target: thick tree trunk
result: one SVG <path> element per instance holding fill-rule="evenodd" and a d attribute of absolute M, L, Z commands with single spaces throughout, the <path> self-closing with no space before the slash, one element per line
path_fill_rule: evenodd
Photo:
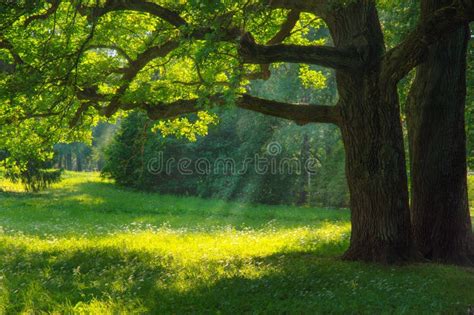
<path fill-rule="evenodd" d="M 340 125 L 346 152 L 346 173 L 350 194 L 350 201 L 352 228 L 350 247 L 344 255 L 344 259 L 386 263 L 395 263 L 409 261 L 417 257 L 411 232 L 405 159 L 402 131 L 396 83 L 390 82 L 389 78 L 382 78 L 382 66 L 379 61 L 384 52 L 383 36 L 373 1 L 359 1 L 335 12 L 333 16 L 326 17 L 336 47 L 354 47 L 368 63 L 365 67 L 355 70 L 340 70 L 336 72 L 337 82 L 340 99 L 339 104 L 342 116 Z"/>
<path fill-rule="evenodd" d="M 466 92 L 466 53 L 469 36 L 469 27 L 467 25 L 431 47 L 428 60 L 417 68 L 417 74 L 408 99 L 407 112 L 411 174 L 411 199 L 413 232 L 417 246 L 425 258 L 436 261 L 460 264 L 472 264 L 472 248 L 472 235 L 467 193 L 466 141 L 464 116 Z M 443 5 L 450 4 L 445 0 L 424 0 L 421 13 L 426 16 Z"/>
<path fill-rule="evenodd" d="M 417 257 L 414 247 L 411 233 L 407 183 L 402 135 L 396 92 L 394 87 L 390 92 L 392 100 L 388 103 L 371 91 L 372 86 L 361 87 L 365 95 L 362 99 L 352 101 L 344 105 L 343 120 L 348 122 L 342 126 L 342 134 L 346 151 L 346 173 L 350 194 L 352 230 L 350 249 L 344 255 L 345 259 L 394 263 L 413 260 Z"/>

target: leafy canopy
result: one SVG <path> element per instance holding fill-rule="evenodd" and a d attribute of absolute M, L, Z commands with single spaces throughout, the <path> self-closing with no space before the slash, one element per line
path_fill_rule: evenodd
<path fill-rule="evenodd" d="M 106 1 L 53 1 L 10 1 L 0 4 L 0 109 L 0 146 L 7 149 L 9 157 L 3 161 L 8 165 L 23 168 L 32 155 L 43 161 L 51 157 L 50 149 L 54 143 L 89 140 L 91 126 L 96 125 L 105 116 L 112 119 L 123 115 L 128 108 L 140 108 L 186 99 L 199 99 L 205 109 L 212 106 L 211 95 L 220 95 L 219 105 L 232 105 L 237 93 L 245 92 L 251 74 L 259 71 L 259 66 L 244 64 L 237 51 L 238 38 L 223 39 L 221 30 L 231 28 L 250 30 L 259 44 L 271 40 L 287 17 L 288 9 L 266 10 L 264 6 L 249 1 L 150 1 L 180 14 L 186 24 L 176 25 L 149 13 L 136 10 L 112 10 L 106 13 L 98 13 L 108 5 Z M 165 134 L 175 134 L 195 140 L 196 136 L 206 134 L 208 125 L 216 123 L 218 118 L 202 110 L 193 117 L 159 122 L 154 126 Z M 320 44 L 325 41 L 309 34 L 324 25 L 319 18 L 305 12 L 298 19 L 290 35 L 285 38 L 285 43 Z M 325 80 L 321 73 L 306 67 L 300 72 L 306 85 L 323 86 Z M 83 99 L 81 95 L 93 89 L 97 96 L 97 100 Z M 108 112 L 104 109 L 110 103 L 120 103 L 117 109 Z M 203 36 L 190 36 L 204 26 L 208 29 Z M 156 54 L 145 60 L 140 59 L 154 50 Z"/>

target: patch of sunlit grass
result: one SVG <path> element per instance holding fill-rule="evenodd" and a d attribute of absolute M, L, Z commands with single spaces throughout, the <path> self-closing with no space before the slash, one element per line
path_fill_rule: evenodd
<path fill-rule="evenodd" d="M 0 176 L 0 191 L 13 192 L 24 192 L 25 190 L 22 184 L 18 182 L 14 183 Z"/>
<path fill-rule="evenodd" d="M 249 205 L 194 198 L 182 198 L 122 190 L 100 179 L 98 175 L 66 173 L 65 181 L 40 194 L 3 193 L 0 198 L 0 313 L 36 313 L 40 311 L 51 313 L 101 314 L 154 313 L 279 313 L 283 312 L 306 313 L 462 313 L 474 300 L 471 289 L 474 284 L 474 275 L 470 269 L 425 264 L 402 267 L 387 267 L 345 262 L 337 259 L 348 246 L 350 227 L 348 211 L 344 210 Z"/>

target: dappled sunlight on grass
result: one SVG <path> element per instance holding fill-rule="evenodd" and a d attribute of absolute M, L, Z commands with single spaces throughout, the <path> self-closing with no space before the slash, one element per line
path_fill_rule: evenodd
<path fill-rule="evenodd" d="M 349 310 L 363 310 L 368 313 L 391 311 L 460 310 L 473 299 L 469 289 L 474 279 L 473 274 L 457 268 L 432 265 L 419 265 L 404 267 L 384 267 L 339 261 L 332 257 L 333 252 L 339 252 L 331 246 L 340 241 L 333 235 L 326 235 L 335 228 L 328 225 L 325 232 L 311 232 L 305 229 L 263 233 L 252 231 L 222 231 L 215 234 L 192 233 L 180 236 L 185 231 L 142 231 L 137 234 L 123 233 L 114 236 L 71 239 L 43 239 L 24 236 L 2 236 L 2 295 L 4 310 L 17 311 L 28 309 L 65 312 L 72 311 L 112 311 L 175 312 L 207 312 L 219 310 L 227 313 L 247 311 L 296 311 L 343 312 Z M 345 232 L 345 228 L 336 228 L 336 234 Z"/>
<path fill-rule="evenodd" d="M 425 264 L 401 267 L 387 267 L 345 262 L 338 259 L 348 245 L 350 232 L 349 213 L 343 210 L 251 205 L 195 198 L 182 198 L 122 190 L 99 178 L 97 174 L 81 174 L 67 173 L 65 181 L 40 194 L 0 193 L 0 313 L 36 312 L 100 314 L 149 313 L 234 313 L 250 312 L 279 313 L 283 312 L 306 313 L 461 313 L 473 302 L 474 272 L 470 269 Z"/>
<path fill-rule="evenodd" d="M 349 227 L 348 223 L 340 225 L 325 223 L 318 230 L 305 227 L 290 229 L 276 229 L 270 226 L 260 230 L 236 230 L 230 227 L 212 231 L 193 231 L 163 227 L 156 229 L 144 229 L 139 225 L 130 225 L 129 231 L 103 236 L 53 237 L 43 238 L 24 235 L 12 235 L 4 234 L 0 238 L 3 248 L 1 253 L 4 264 L 1 272 L 15 288 L 28 288 L 24 294 L 18 295 L 14 293 L 10 297 L 10 303 L 38 308 L 43 308 L 43 304 L 66 310 L 67 306 L 54 301 L 54 295 L 61 295 L 67 291 L 67 298 L 75 305 L 80 300 L 90 297 L 92 305 L 81 303 L 82 307 L 102 307 L 102 302 L 96 299 L 105 297 L 126 301 L 133 300 L 148 290 L 156 290 L 157 297 L 161 295 L 175 294 L 177 298 L 194 290 L 214 285 L 223 279 L 235 277 L 250 280 L 270 276 L 281 271 L 279 265 L 264 263 L 265 258 L 278 254 L 281 259 L 296 252 L 307 253 L 329 257 L 338 253 L 347 246 Z M 42 294 L 47 295 L 47 299 L 35 299 Z M 137 301 L 137 306 L 145 301 Z M 118 305 L 108 305 L 114 309 Z"/>
<path fill-rule="evenodd" d="M 25 191 L 23 185 L 20 183 L 12 183 L 12 182 L 2 178 L 0 178 L 0 191 L 11 192 L 15 193 L 16 192 L 23 192 Z"/>
<path fill-rule="evenodd" d="M 5 193 L 0 196 L 0 206 L 3 210 L 0 214 L 0 225 L 15 233 L 19 231 L 32 235 L 51 235 L 105 234 L 115 231 L 122 231 L 132 224 L 144 226 L 150 225 L 155 228 L 165 225 L 171 228 L 183 228 L 195 230 L 221 229 L 229 227 L 241 230 L 247 228 L 260 229 L 271 225 L 276 228 L 282 227 L 318 226 L 323 222 L 347 222 L 350 214 L 347 210 L 318 209 L 287 206 L 267 206 L 236 203 L 188 197 L 185 198 L 131 191 L 118 188 L 108 181 L 102 181 L 97 173 L 84 173 L 79 176 L 72 173 L 66 173 L 64 181 L 54 185 L 52 189 L 37 194 Z"/>

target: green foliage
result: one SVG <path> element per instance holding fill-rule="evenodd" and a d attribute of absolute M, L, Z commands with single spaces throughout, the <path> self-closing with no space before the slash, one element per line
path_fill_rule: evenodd
<path fill-rule="evenodd" d="M 149 183 L 145 181 L 147 172 L 146 166 L 145 145 L 151 135 L 152 137 L 151 127 L 152 123 L 143 113 L 137 112 L 133 112 L 121 122 L 120 128 L 114 137 L 114 140 L 105 152 L 106 156 L 106 161 L 103 173 L 115 179 L 117 184 L 132 187 L 147 187 Z"/>
<path fill-rule="evenodd" d="M 253 9 L 248 9 L 248 1 L 160 1 L 160 4 L 183 15 L 188 25 L 175 29 L 170 27 L 169 23 L 146 13 L 130 11 L 111 12 L 96 19 L 87 18 L 83 13 L 95 6 L 103 7 L 106 1 L 62 1 L 53 14 L 24 23 L 33 16 L 48 13 L 54 2 L 37 0 L 33 1 L 10 1 L 0 4 L 0 39 L 9 42 L 14 49 L 0 48 L 0 65 L 11 65 L 14 71 L 0 71 L 0 147 L 9 150 L 15 161 L 21 161 L 17 167 L 21 169 L 26 161 L 21 152 L 16 152 L 16 147 L 32 152 L 44 162 L 54 144 L 82 141 L 90 141 L 90 129 L 98 123 L 98 117 L 103 116 L 101 109 L 119 92 L 118 101 L 138 107 L 148 104 L 168 103 L 180 99 L 199 98 L 201 103 L 209 107 L 217 105 L 209 101 L 209 95 L 221 95 L 224 105 L 233 105 L 237 93 L 245 91 L 248 82 L 244 75 L 253 72 L 257 66 L 242 64 L 237 52 L 237 41 L 223 42 L 221 30 L 230 26 L 239 29 L 247 29 L 255 34 L 256 40 L 263 43 L 273 37 L 286 17 L 287 10 L 269 10 L 252 2 Z M 216 120 L 201 112 L 197 120 L 180 120 L 159 123 L 156 127 L 164 132 L 183 136 L 194 140 L 196 136 L 203 135 Z M 171 41 L 179 42 L 179 47 L 165 56 L 159 56 L 150 61 L 128 82 L 122 78 L 120 69 L 127 66 L 128 59 L 135 59 L 149 48 L 165 45 Z M 296 43 L 322 43 L 326 37 L 315 35 L 324 24 L 314 15 L 303 13 L 293 34 L 286 41 Z M 104 100 L 93 105 L 77 96 L 77 92 L 94 88 Z M 203 40 L 190 39 L 189 34 L 204 25 L 210 29 Z M 24 63 L 11 64 L 18 57 L 22 58 Z M 79 4 L 83 6 L 83 10 L 76 10 Z M 70 123 L 76 126 L 71 132 Z M 119 51 L 108 47 L 120 47 Z M 307 72 L 314 78 L 315 72 Z M 324 80 L 319 75 L 318 82 Z"/>
<path fill-rule="evenodd" d="M 347 205 L 348 195 L 344 171 L 344 153 L 339 134 L 335 127 L 325 126 L 302 128 L 285 121 L 260 115 L 241 110 L 228 110 L 219 114 L 220 122 L 218 126 L 211 129 L 208 136 L 199 138 L 191 143 L 183 139 L 176 139 L 153 133 L 150 129 L 151 123 L 142 112 L 134 112 L 123 120 L 114 141 L 107 151 L 107 162 L 103 172 L 107 176 L 113 178 L 118 184 L 143 190 L 150 190 L 181 195 L 195 195 L 208 198 L 232 199 L 252 202 L 276 204 L 281 203 L 303 203 L 342 207 Z M 317 158 L 318 166 L 314 174 L 309 174 L 303 169 L 287 164 L 283 161 L 298 161 L 300 166 L 304 166 L 304 153 L 310 158 Z M 180 173 L 177 166 L 179 160 L 184 158 L 189 159 L 191 175 Z M 256 154 L 261 160 L 266 159 L 267 170 L 262 173 L 257 171 Z M 268 147 L 272 143 L 282 148 L 278 155 L 273 156 L 268 154 Z M 198 160 L 208 161 L 209 165 L 203 164 L 206 170 L 200 173 L 195 169 Z M 285 165 L 293 169 L 285 168 L 272 173 L 270 163 L 277 165 Z M 303 150 L 302 140 L 305 135 L 310 138 L 308 149 Z M 301 195 L 305 190 L 309 197 L 300 202 Z M 156 173 L 150 167 L 159 167 L 160 171 Z M 168 162 L 171 167 L 169 173 L 166 168 Z M 156 163 L 150 164 L 154 159 Z"/>
<path fill-rule="evenodd" d="M 21 183 L 27 191 L 37 192 L 50 186 L 51 184 L 59 182 L 61 179 L 61 170 L 55 170 L 51 168 L 50 158 L 45 161 L 44 156 L 35 156 L 31 150 L 20 151 L 22 148 L 16 148 L 17 152 L 21 152 L 21 158 L 12 154 L 9 150 L 0 150 L 0 174 L 13 181 Z"/>
<path fill-rule="evenodd" d="M 148 120 L 143 113 L 135 112 L 122 121 L 120 129 L 108 151 L 107 157 L 108 161 L 103 173 L 116 180 L 119 184 L 144 190 L 149 190 L 182 195 L 195 195 L 208 198 L 218 198 L 270 204 L 311 204 L 343 207 L 348 205 L 348 192 L 344 172 L 344 152 L 339 133 L 334 126 L 313 125 L 302 127 L 287 121 L 237 109 L 224 109 L 216 112 L 219 119 L 219 125 L 207 129 L 208 124 L 204 125 L 201 134 L 210 133 L 204 137 L 196 137 L 195 127 L 206 118 L 201 117 L 193 127 L 174 122 L 170 125 L 160 125 L 160 133 L 155 134 L 149 130 L 153 122 Z M 273 74 L 269 80 L 252 82 L 249 88 L 256 96 L 292 102 L 331 103 L 336 99 L 334 77 L 331 72 L 318 68 L 290 65 L 285 65 L 272 69 Z M 195 162 L 203 158 L 210 163 L 211 171 L 206 173 L 181 174 L 175 165 L 183 157 Z M 286 169 L 276 174 L 269 170 L 261 174 L 257 170 L 259 162 L 254 159 L 257 154 L 259 158 L 273 161 L 278 166 L 289 161 L 286 167 L 292 167 L 294 160 L 299 163 L 300 168 Z M 164 159 L 163 164 L 173 159 L 174 166 L 170 174 L 155 174 L 148 169 L 150 161 L 157 158 Z M 311 175 L 302 168 L 308 159 L 317 159 L 317 171 Z M 226 173 L 223 169 L 214 170 L 218 160 L 225 162 L 230 160 L 235 169 Z M 282 149 L 277 156 L 268 155 L 267 146 L 276 142 Z M 308 148 L 304 148 L 303 137 L 309 138 Z M 178 134 L 178 140 L 166 136 L 170 134 Z M 192 118 L 187 117 L 182 120 L 187 124 Z M 193 143 L 180 139 L 184 136 Z M 204 114 L 213 119 L 215 115 Z M 161 151 L 162 157 L 158 156 Z"/>
<path fill-rule="evenodd" d="M 55 143 L 61 142 L 90 141 L 90 130 L 104 113 L 101 109 L 120 91 L 119 99 L 130 107 L 171 102 L 180 99 L 198 98 L 210 106 L 209 95 L 220 94 L 226 105 L 232 105 L 238 92 L 244 91 L 249 83 L 244 75 L 256 71 L 257 66 L 242 64 L 237 53 L 237 41 L 222 42 L 222 30 L 230 26 L 252 32 L 258 43 L 265 43 L 275 35 L 287 15 L 288 10 L 271 10 L 253 1 L 209 1 L 205 0 L 179 1 L 162 0 L 158 3 L 182 15 L 187 23 L 187 27 L 171 28 L 168 22 L 146 13 L 130 11 L 110 12 L 97 19 L 88 18 L 76 10 L 75 5 L 82 4 L 88 12 L 95 6 L 103 7 L 106 1 L 62 1 L 54 13 L 45 18 L 37 19 L 25 26 L 25 21 L 32 16 L 45 13 L 52 5 L 53 1 L 5 1 L 0 4 L 0 36 L 12 44 L 14 52 L 2 47 L 0 51 L 0 65 L 11 64 L 15 59 L 15 54 L 23 59 L 25 63 L 15 65 L 13 73 L 0 71 L 0 147 L 9 151 L 14 158 L 6 161 L 18 170 L 24 168 L 25 156 L 21 151 L 28 151 L 44 161 Z M 418 17 L 418 2 L 382 0 L 377 3 L 388 47 L 393 47 L 412 29 Z M 321 19 L 309 13 L 302 13 L 292 33 L 284 42 L 306 45 L 328 43 L 329 35 Z M 162 46 L 171 40 L 179 42 L 179 47 L 167 55 L 153 59 L 125 85 L 120 71 L 127 63 L 127 58 L 134 59 L 149 48 Z M 215 120 L 203 115 L 204 119 L 193 121 L 179 120 L 157 126 L 164 131 L 193 139 L 198 135 L 202 135 Z M 301 77 L 303 85 L 321 87 L 328 74 L 320 70 L 300 67 Z M 104 100 L 93 106 L 77 97 L 77 91 L 95 87 Z M 210 29 L 202 41 L 187 36 L 204 25 Z M 327 3 L 334 8 L 350 6 L 353 0 L 334 0 Z M 401 86 L 402 106 L 410 81 L 409 77 Z M 75 130 L 69 131 L 70 122 L 77 122 Z M 81 115 L 77 116 L 78 110 L 87 107 Z M 121 47 L 119 51 L 104 46 Z"/>
<path fill-rule="evenodd" d="M 377 0 L 377 7 L 383 27 L 384 36 L 386 40 L 386 45 L 390 48 L 394 47 L 402 41 L 416 25 L 418 22 L 420 10 L 420 1 L 388 0 Z"/>
<path fill-rule="evenodd" d="M 66 172 L 64 181 L 52 189 L 37 195 L 19 192 L 0 193 L 0 313 L 130 314 L 197 313 L 363 313 L 423 314 L 428 313 L 464 313 L 473 302 L 471 288 L 474 284 L 474 275 L 466 268 L 428 264 L 389 267 L 346 262 L 336 259 L 348 246 L 350 226 L 348 211 L 280 206 L 252 206 L 244 204 L 125 191 L 99 179 L 98 174 Z M 0 186 L 12 185 L 1 181 Z"/>
<path fill-rule="evenodd" d="M 4 176 L 9 179 L 15 183 L 20 182 L 24 187 L 26 191 L 35 192 L 46 189 L 53 184 L 60 182 L 61 178 L 62 171 L 53 169 L 44 169 L 39 167 L 42 167 L 33 161 L 29 160 L 27 168 L 19 172 L 11 171 L 6 171 Z"/>
<path fill-rule="evenodd" d="M 303 87 L 308 88 L 321 89 L 325 87 L 326 85 L 326 76 L 320 71 L 313 70 L 307 65 L 301 65 L 300 68 L 300 77 Z"/>
<path fill-rule="evenodd" d="M 178 118 L 174 120 L 170 121 L 158 121 L 152 129 L 152 131 L 160 131 L 163 136 L 174 135 L 180 138 L 185 138 L 192 142 L 196 141 L 198 136 L 205 136 L 208 134 L 209 126 L 217 124 L 218 119 L 216 115 L 210 114 L 212 113 L 202 111 L 197 113 L 197 118 L 195 122 L 190 121 L 187 117 L 182 118 Z"/>

